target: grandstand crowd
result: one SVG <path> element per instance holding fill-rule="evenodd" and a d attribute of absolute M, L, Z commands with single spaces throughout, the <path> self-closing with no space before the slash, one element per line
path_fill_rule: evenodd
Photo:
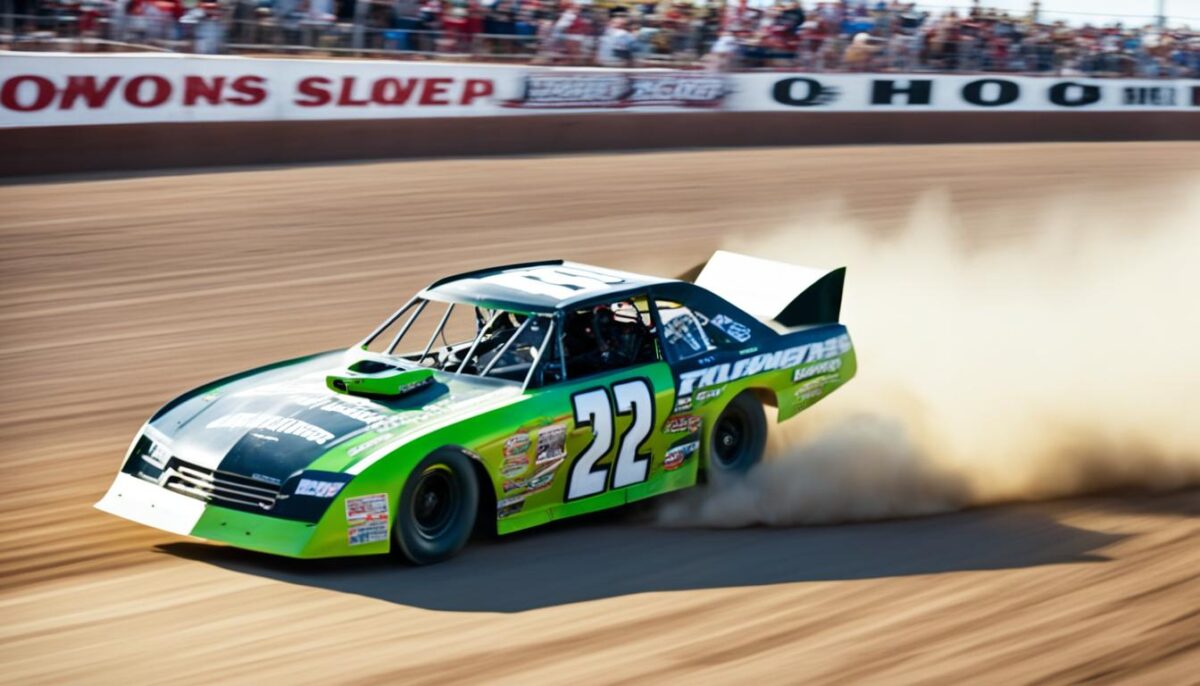
<path fill-rule="evenodd" d="M 573 0 L 7 0 L 12 9 L 0 27 L 0 49 L 104 49 L 129 43 L 197 53 L 235 52 L 349 54 L 529 61 L 542 64 L 615 66 L 701 66 L 711 69 L 797 68 L 814 71 L 912 71 L 997 72 L 1146 77 L 1200 77 L 1200 33 L 1188 28 L 1159 28 L 1155 25 L 1076 25 L 1042 19 L 1037 1 L 1022 15 L 987 8 L 975 0 L 963 10 L 930 10 L 894 0 L 731 0 L 661 1 Z"/>

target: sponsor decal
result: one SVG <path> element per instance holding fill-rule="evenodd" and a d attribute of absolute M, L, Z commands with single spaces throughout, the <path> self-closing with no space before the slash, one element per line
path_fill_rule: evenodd
<path fill-rule="evenodd" d="M 262 481 L 276 485 L 280 485 L 281 481 L 280 479 L 270 476 L 258 473 L 253 473 L 252 476 L 253 479 Z"/>
<path fill-rule="evenodd" d="M 388 534 L 389 505 L 387 494 L 374 494 L 370 495 L 346 499 L 345 508 L 348 530 L 348 542 L 350 546 L 386 541 Z"/>
<path fill-rule="evenodd" d="M 161 469 L 164 468 L 171 455 L 170 451 L 162 445 L 153 439 L 149 439 L 149 450 L 142 453 L 142 458 L 150 464 Z"/>
<path fill-rule="evenodd" d="M 673 415 L 667 419 L 663 426 L 663 431 L 668 434 L 683 433 L 696 433 L 701 427 L 702 419 L 696 415 Z"/>
<path fill-rule="evenodd" d="M 740 343 L 745 343 L 751 338 L 752 330 L 745 325 L 723 314 L 717 314 L 709 320 L 711 324 L 734 340 Z"/>
<path fill-rule="evenodd" d="M 319 445 L 323 445 L 334 438 L 334 434 L 312 424 L 294 418 L 265 413 L 241 412 L 223 416 L 205 425 L 209 429 L 253 429 L 294 436 Z"/>
<path fill-rule="evenodd" d="M 501 475 L 507 478 L 511 478 L 519 476 L 527 471 L 530 465 L 530 460 L 528 455 L 524 454 L 510 456 L 505 458 L 502 463 L 501 470 Z"/>
<path fill-rule="evenodd" d="M 840 379 L 837 375 L 831 374 L 828 374 L 811 378 L 800 384 L 793 392 L 799 392 L 809 390 L 815 388 L 822 388 L 828 385 L 837 383 Z"/>
<path fill-rule="evenodd" d="M 792 383 L 797 383 L 806 379 L 814 377 L 835 374 L 841 369 L 842 361 L 839 357 L 832 359 L 798 368 L 793 372 Z"/>
<path fill-rule="evenodd" d="M 540 465 L 564 458 L 566 454 L 565 447 L 567 428 L 566 424 L 555 424 L 538 430 L 535 464 Z"/>
<path fill-rule="evenodd" d="M 540 484 L 535 486 L 531 485 L 525 493 L 526 496 L 530 496 L 547 490 L 551 487 L 553 479 L 553 474 L 549 475 L 549 480 L 545 480 Z"/>
<path fill-rule="evenodd" d="M 347 457 L 353 457 L 382 443 L 390 439 L 395 434 L 389 433 L 384 433 L 377 436 L 351 448 L 347 452 Z"/>
<path fill-rule="evenodd" d="M 322 498 L 331 498 L 337 495 L 343 487 L 345 483 L 308 479 L 301 479 L 297 485 L 295 492 L 296 495 L 308 496 Z M 386 512 L 386 501 L 384 504 Z"/>
<path fill-rule="evenodd" d="M 444 398 L 429 404 L 419 410 L 386 416 L 378 421 L 371 424 L 368 428 L 375 431 L 386 431 L 420 423 L 434 419 L 452 408 L 452 398 Z M 479 400 L 469 403 L 465 403 L 461 406 L 477 404 Z"/>
<path fill-rule="evenodd" d="M 703 390 L 696 393 L 694 403 L 697 405 L 701 404 L 718 397 L 723 393 L 724 387 L 719 388 Z"/>
<path fill-rule="evenodd" d="M 827 391 L 826 385 L 837 381 L 837 377 L 827 376 L 813 378 L 803 383 L 793 391 L 794 397 L 800 402 L 807 402 L 823 396 Z"/>
<path fill-rule="evenodd" d="M 386 541 L 388 536 L 386 521 L 372 521 L 348 529 L 348 543 L 352 546 Z"/>
<path fill-rule="evenodd" d="M 530 436 L 526 433 L 519 433 L 510 437 L 505 441 L 504 448 L 504 456 L 510 457 L 527 453 L 531 444 Z"/>
<path fill-rule="evenodd" d="M 551 485 L 556 475 L 558 467 L 566 460 L 561 457 L 549 463 L 543 468 L 527 479 L 513 479 L 505 480 L 502 484 L 502 491 L 507 494 L 527 489 L 522 495 L 526 496 L 544 490 Z"/>
<path fill-rule="evenodd" d="M 345 509 L 348 522 L 364 521 L 370 519 L 381 519 L 385 520 L 388 518 L 389 506 L 386 494 L 374 494 L 370 495 L 350 498 L 345 501 Z"/>
<path fill-rule="evenodd" d="M 369 425 L 376 424 L 391 417 L 389 413 L 378 411 L 372 407 L 373 403 L 344 397 L 303 396 L 292 399 L 295 403 L 304 407 L 338 414 L 361 422 Z"/>
<path fill-rule="evenodd" d="M 643 73 L 585 72 L 546 72 L 532 72 L 526 76 L 523 97 L 503 103 L 504 107 L 519 108 L 622 108 L 646 106 L 661 106 L 696 108 L 714 108 L 719 106 L 727 92 L 725 78 L 718 75 L 695 73 L 649 72 Z"/>
<path fill-rule="evenodd" d="M 826 392 L 823 387 L 815 387 L 813 388 L 806 388 L 798 389 L 795 393 L 796 398 L 799 402 L 804 403 L 817 399 L 823 396 Z"/>
<path fill-rule="evenodd" d="M 420 380 L 414 381 L 399 387 L 395 391 L 394 395 L 398 396 L 406 394 L 428 386 L 432 386 L 434 382 L 434 378 L 431 376 Z"/>
<path fill-rule="evenodd" d="M 705 368 L 684 372 L 680 376 L 679 396 L 688 396 L 697 388 L 703 388 L 733 381 L 763 372 L 793 367 L 803 364 L 837 357 L 850 351 L 852 346 L 848 335 L 844 334 L 825 340 L 801 345 L 773 352 L 759 354 L 738 360 L 733 363 L 725 363 Z"/>
<path fill-rule="evenodd" d="M 501 519 L 519 513 L 523 508 L 523 500 L 522 502 L 517 502 L 497 509 L 497 517 Z"/>
<path fill-rule="evenodd" d="M 530 493 L 539 491 L 548 486 L 552 483 L 556 475 L 558 467 L 565 461 L 561 458 L 559 460 L 549 465 L 529 478 L 526 484 Z"/>
<path fill-rule="evenodd" d="M 367 429 L 383 433 L 409 425 L 413 425 L 436 418 L 454 407 L 452 398 L 442 398 L 417 410 L 395 413 L 368 399 L 329 393 L 322 387 L 315 390 L 311 383 L 291 381 L 277 384 L 269 384 L 244 390 L 235 397 L 286 396 L 288 402 L 306 410 L 316 410 L 340 415 L 365 424 Z M 350 449 L 347 454 L 353 456 L 365 450 L 364 444 Z M 377 445 L 376 438 L 365 445 Z M 305 415 L 309 419 L 314 419 L 312 415 Z"/>
<path fill-rule="evenodd" d="M 519 505 L 524 503 L 527 494 L 519 494 L 499 500 L 497 503 L 497 508 L 501 510 L 515 505 Z"/>
<path fill-rule="evenodd" d="M 679 314 L 664 323 L 664 333 L 666 341 L 673 347 L 683 344 L 693 353 L 704 352 L 707 347 L 698 325 L 691 314 Z"/>
<path fill-rule="evenodd" d="M 696 452 L 699 447 L 699 441 L 693 441 L 670 448 L 665 454 L 663 466 L 665 471 L 672 471 L 682 466 L 688 456 Z"/>
<path fill-rule="evenodd" d="M 673 411 L 677 413 L 689 411 L 693 409 L 693 403 L 691 395 L 683 396 L 678 398 L 674 406 Z"/>

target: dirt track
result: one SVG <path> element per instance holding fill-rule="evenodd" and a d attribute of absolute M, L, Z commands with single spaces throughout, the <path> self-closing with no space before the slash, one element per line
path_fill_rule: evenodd
<path fill-rule="evenodd" d="M 432 276 L 492 263 L 553 256 L 667 273 L 697 264 L 727 237 L 802 216 L 806 204 L 839 195 L 857 220 L 884 234 L 920 190 L 946 188 L 957 210 L 983 228 L 969 240 L 1004 240 L 1029 228 L 983 222 L 996 204 L 1078 190 L 1128 195 L 1135 210 L 1145 188 L 1200 170 L 1200 145 L 1164 144 L 804 149 L 332 166 L 0 187 L 0 360 L 6 385 L 0 418 L 6 493 L 0 504 L 0 681 L 57 683 L 177 681 L 439 683 L 454 680 L 621 682 L 630 680 L 960 682 L 984 677 L 995 683 L 1136 680 L 1142 683 L 1195 683 L 1200 666 L 1200 493 L 1089 499 L 987 509 L 926 519 L 839 527 L 728 531 L 666 530 L 609 517 L 476 545 L 450 564 L 409 570 L 381 560 L 300 565 L 192 542 L 129 524 L 92 510 L 140 422 L 175 393 L 232 370 L 352 342 Z"/>

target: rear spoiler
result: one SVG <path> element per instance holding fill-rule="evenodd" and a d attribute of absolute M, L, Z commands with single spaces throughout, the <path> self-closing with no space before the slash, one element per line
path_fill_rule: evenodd
<path fill-rule="evenodd" d="M 804 267 L 717 250 L 708 262 L 681 277 L 716 294 L 764 322 L 773 321 L 785 327 L 838 323 L 845 275 L 845 267 L 829 270 Z"/>

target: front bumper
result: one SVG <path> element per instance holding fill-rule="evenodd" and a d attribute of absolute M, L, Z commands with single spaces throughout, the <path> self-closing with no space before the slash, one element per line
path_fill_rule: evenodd
<path fill-rule="evenodd" d="M 173 533 L 224 543 L 241 548 L 296 558 L 317 558 L 386 553 L 390 547 L 387 541 L 352 546 L 348 544 L 346 527 L 340 518 L 327 516 L 317 523 L 301 522 L 239 511 L 213 505 L 166 489 L 128 474 L 119 473 L 107 493 L 95 506 L 99 510 L 145 525 Z"/>

